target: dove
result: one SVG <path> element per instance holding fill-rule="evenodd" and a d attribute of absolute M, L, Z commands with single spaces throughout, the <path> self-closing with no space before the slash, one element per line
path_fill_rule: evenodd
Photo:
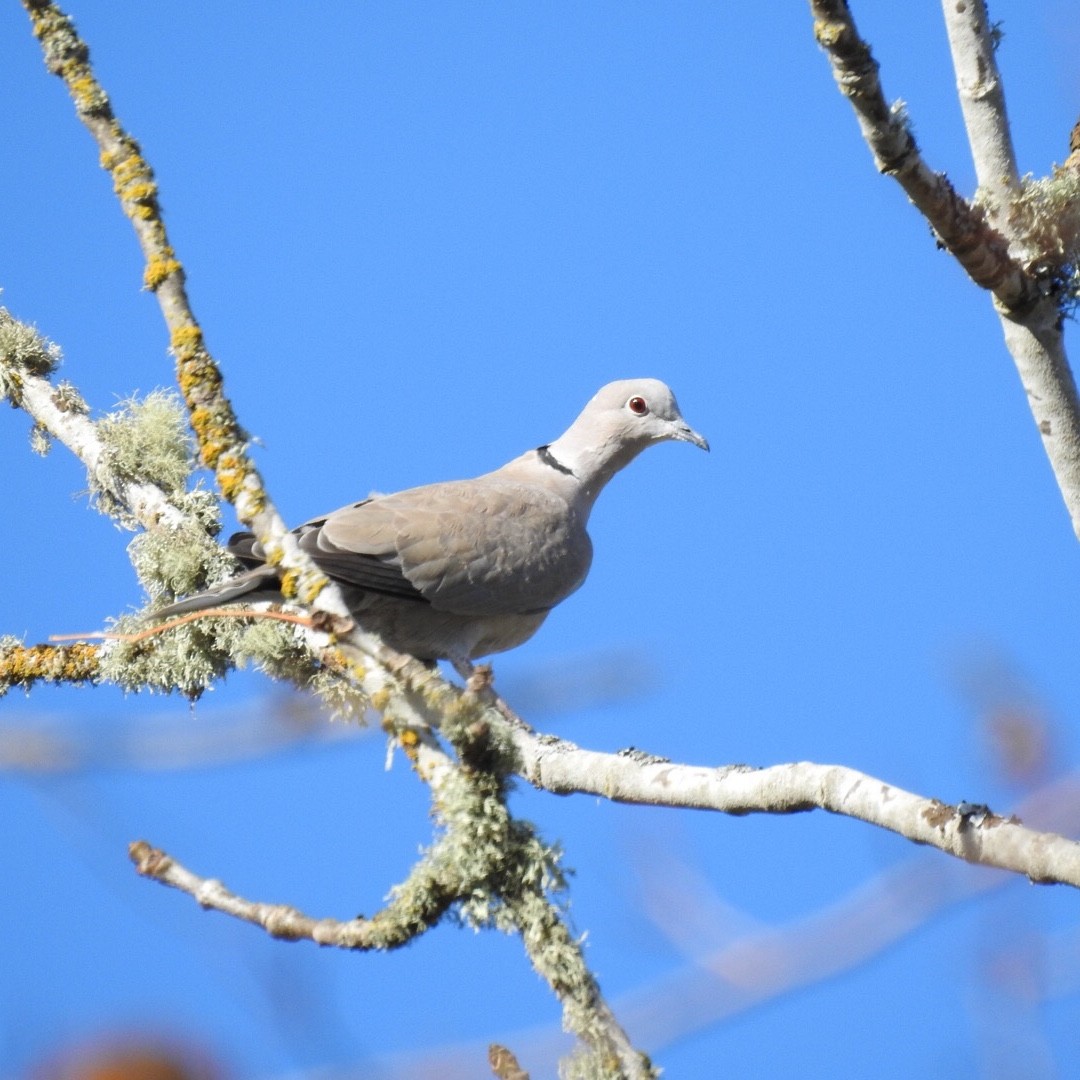
<path fill-rule="evenodd" d="M 648 446 L 673 439 L 709 450 L 708 441 L 685 422 L 670 387 L 653 378 L 615 381 L 600 389 L 564 434 L 475 479 L 441 482 L 368 498 L 310 520 L 293 530 L 300 547 L 341 590 L 350 612 L 363 629 L 378 634 L 389 647 L 426 661 L 449 660 L 462 671 L 475 659 L 517 647 L 533 636 L 551 611 L 584 583 L 594 554 L 587 527 L 591 510 L 604 486 Z M 284 602 L 275 568 L 265 564 L 261 547 L 249 531 L 232 535 L 226 548 L 248 569 L 237 576 L 154 613 L 156 619 L 234 603 Z"/>

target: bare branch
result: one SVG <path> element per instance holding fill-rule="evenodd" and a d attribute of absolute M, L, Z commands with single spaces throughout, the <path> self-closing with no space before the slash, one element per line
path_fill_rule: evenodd
<path fill-rule="evenodd" d="M 567 742 L 518 728 L 512 737 L 520 756 L 520 774 L 536 786 L 559 794 L 590 793 L 620 802 L 714 810 L 730 814 L 801 812 L 818 808 L 862 820 L 971 862 L 1022 873 L 1034 882 L 1080 885 L 1080 843 L 1051 833 L 1043 833 L 992 813 L 971 814 L 933 799 L 923 798 L 848 767 L 801 762 L 758 769 L 745 766 L 710 768 L 676 764 L 633 752 L 615 755 L 583 750 Z"/>
<path fill-rule="evenodd" d="M 995 60 L 991 32 L 982 0 L 943 0 L 973 156 L 987 199 L 975 208 L 959 196 L 943 176 L 931 172 L 919 156 L 913 138 L 897 112 L 887 108 L 869 46 L 860 38 L 845 0 L 811 0 L 817 40 L 828 53 L 839 89 L 849 99 L 881 171 L 894 176 L 974 281 L 992 292 L 1008 348 L 1015 361 L 1038 430 L 1076 533 L 1080 538 L 1080 398 L 1064 350 L 1061 328 L 1061 257 L 1037 250 L 1033 232 L 1014 211 L 1019 188 L 1001 83 Z"/>
<path fill-rule="evenodd" d="M 811 0 L 816 40 L 827 52 L 838 87 L 851 105 L 880 172 L 895 178 L 941 240 L 976 284 L 993 292 L 1008 310 L 1025 310 L 1041 297 L 1033 281 L 1010 256 L 1005 238 L 988 223 L 984 215 L 958 194 L 945 175 L 933 172 L 923 160 L 902 110 L 886 103 L 870 47 L 859 35 L 845 0 Z"/>
<path fill-rule="evenodd" d="M 213 767 L 262 758 L 287 751 L 319 749 L 353 743 L 376 736 L 376 731 L 353 723 L 328 723 L 326 711 L 312 695 L 294 695 L 257 699 L 250 707 L 206 709 L 178 716 L 142 717 L 137 725 L 107 725 L 98 720 L 85 729 L 39 717 L 22 724 L 5 721 L 0 731 L 0 771 L 28 774 L 75 774 L 101 768 L 158 771 Z M 8 655 L 0 645 L 0 689 L 7 681 Z M 72 682 L 70 670 L 59 681 Z"/>
<path fill-rule="evenodd" d="M 988 216 L 995 227 L 1006 236 L 1010 235 L 1008 207 L 1020 181 L 1006 108 L 1003 84 L 997 65 L 993 32 L 984 0 L 943 0 L 942 8 L 957 80 L 957 88 L 979 187 L 989 196 Z"/>

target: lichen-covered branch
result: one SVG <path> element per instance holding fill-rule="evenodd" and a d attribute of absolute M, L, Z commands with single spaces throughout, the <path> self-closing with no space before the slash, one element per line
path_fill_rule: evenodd
<path fill-rule="evenodd" d="M 39 682 L 75 685 L 97 682 L 100 677 L 100 647 L 81 643 L 64 646 L 40 645 L 26 646 L 14 638 L 3 636 L 0 640 L 0 698 L 13 686 L 27 690 Z"/>
<path fill-rule="evenodd" d="M 192 895 L 200 904 L 258 925 L 274 936 L 349 949 L 392 949 L 402 946 L 437 923 L 451 908 L 470 925 L 519 933 L 533 965 L 563 1004 L 564 1027 L 582 1041 L 578 1062 L 596 1076 L 647 1078 L 655 1075 L 646 1057 L 635 1050 L 605 1000 L 557 905 L 549 894 L 565 888 L 557 850 L 545 846 L 531 826 L 512 817 L 506 804 L 507 786 L 498 734 L 483 718 L 484 706 L 472 695 L 462 695 L 449 728 L 459 761 L 447 755 L 426 725 L 405 718 L 400 700 L 388 703 L 388 722 L 422 778 L 431 787 L 440 834 L 403 883 L 393 890 L 388 905 L 374 916 L 350 920 L 316 919 L 288 906 L 246 900 L 229 891 L 219 881 L 201 878 L 143 840 L 131 845 L 130 854 L 140 873 Z"/>
<path fill-rule="evenodd" d="M 272 561 L 283 566 L 283 590 L 309 605 L 324 588 L 327 580 L 300 550 L 268 497 L 263 481 L 246 452 L 247 439 L 224 392 L 222 375 L 208 349 L 187 297 L 183 268 L 168 238 L 161 211 L 156 180 L 135 139 L 118 122 L 109 99 L 90 67 L 89 50 L 65 12 L 48 0 L 23 0 L 50 71 L 65 81 L 77 113 L 98 144 L 101 164 L 110 174 L 121 206 L 133 226 L 145 258 L 144 284 L 158 299 L 170 336 L 170 344 L 176 360 L 178 383 L 189 411 L 203 463 L 214 472 L 222 495 L 235 506 L 239 519 L 253 529 Z M 348 613 L 338 594 L 330 593 L 319 606 L 344 618 Z"/>
<path fill-rule="evenodd" d="M 942 242 L 976 283 L 994 293 L 1007 310 L 1023 311 L 1040 298 L 1039 289 L 1009 253 L 1006 239 L 990 224 L 982 211 L 970 205 L 953 187 L 945 175 L 931 171 L 922 158 L 902 108 L 887 105 L 878 75 L 878 65 L 868 45 L 859 35 L 846 0 L 811 0 L 816 40 L 827 53 L 839 89 L 851 105 L 880 172 L 895 177 L 913 204 L 920 210 Z"/>
<path fill-rule="evenodd" d="M 288 905 L 246 900 L 227 889 L 220 880 L 203 878 L 187 869 L 166 853 L 141 840 L 129 845 L 129 855 L 139 873 L 190 895 L 203 907 L 216 910 L 259 926 L 275 937 L 288 940 L 311 940 L 317 944 L 353 950 L 386 950 L 400 947 L 413 940 L 419 931 L 435 924 L 454 898 L 447 896 L 441 910 L 427 912 L 411 924 L 393 904 L 372 918 L 359 917 L 345 921 L 329 918 L 313 918 Z"/>
<path fill-rule="evenodd" d="M 107 447 L 96 424 L 88 415 L 89 409 L 73 386 L 67 383 L 53 384 L 49 378 L 59 360 L 59 350 L 32 327 L 13 318 L 7 310 L 0 306 L 0 397 L 6 397 L 34 420 L 36 430 L 59 441 L 74 453 L 87 469 L 88 487 L 93 494 L 105 494 L 117 505 L 123 506 L 129 516 L 148 530 L 158 525 L 179 526 L 186 517 L 172 502 L 160 485 L 143 481 L 112 466 Z M 180 482 L 186 480 L 186 468 Z"/>

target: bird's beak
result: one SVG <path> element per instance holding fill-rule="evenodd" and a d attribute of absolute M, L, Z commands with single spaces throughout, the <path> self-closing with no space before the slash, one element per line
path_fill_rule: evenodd
<path fill-rule="evenodd" d="M 672 438 L 678 441 L 684 441 L 692 444 L 708 452 L 710 449 L 707 439 L 684 422 L 678 422 L 673 427 Z"/>

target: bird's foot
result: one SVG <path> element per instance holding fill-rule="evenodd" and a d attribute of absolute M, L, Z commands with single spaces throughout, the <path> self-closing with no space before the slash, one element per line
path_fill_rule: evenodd
<path fill-rule="evenodd" d="M 472 665 L 470 662 L 470 671 L 466 677 L 466 691 L 475 694 L 483 694 L 492 690 L 494 679 L 493 669 L 490 664 Z"/>

